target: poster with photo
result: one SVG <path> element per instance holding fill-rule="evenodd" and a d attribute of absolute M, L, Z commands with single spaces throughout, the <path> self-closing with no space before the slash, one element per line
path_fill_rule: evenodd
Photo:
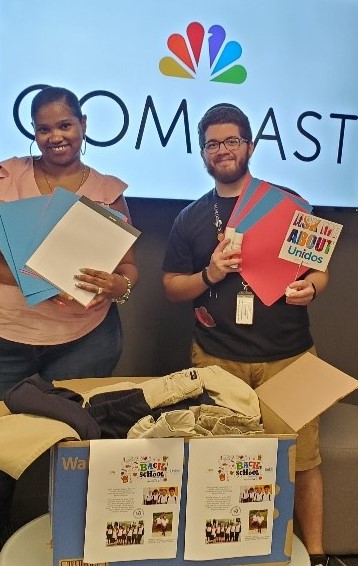
<path fill-rule="evenodd" d="M 189 443 L 189 456 L 184 559 L 189 560 L 205 560 L 249 556 L 269 555 L 271 551 L 278 440 L 277 438 L 217 438 L 191 439 Z"/>
<path fill-rule="evenodd" d="M 149 439 L 95 440 L 90 442 L 90 452 L 84 554 L 84 563 L 97 563 L 151 559 L 172 558 L 176 556 L 184 451 L 183 437 L 166 439 Z"/>

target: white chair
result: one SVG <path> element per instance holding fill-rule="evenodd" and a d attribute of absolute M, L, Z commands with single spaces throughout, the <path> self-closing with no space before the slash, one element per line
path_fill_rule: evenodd
<path fill-rule="evenodd" d="M 51 544 L 51 532 L 49 515 L 47 514 L 31 521 L 22 527 L 12 535 L 5 544 L 0 554 L 0 566 L 53 566 L 53 556 Z"/>

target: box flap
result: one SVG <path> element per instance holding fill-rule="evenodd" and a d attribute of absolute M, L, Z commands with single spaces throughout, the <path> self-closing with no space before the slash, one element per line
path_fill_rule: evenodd
<path fill-rule="evenodd" d="M 310 353 L 306 353 L 293 363 L 256 389 L 257 396 L 282 418 L 296 433 L 306 424 L 329 408 L 333 404 L 358 388 L 358 380 L 346 374 Z"/>

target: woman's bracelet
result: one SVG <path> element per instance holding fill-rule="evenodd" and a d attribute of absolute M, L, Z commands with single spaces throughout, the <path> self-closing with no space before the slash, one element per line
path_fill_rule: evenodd
<path fill-rule="evenodd" d="M 112 298 L 112 302 L 116 303 L 121 304 L 125 303 L 129 298 L 131 291 L 132 285 L 130 280 L 126 275 L 120 274 L 125 280 L 127 285 L 126 290 L 123 294 L 118 297 Z"/>

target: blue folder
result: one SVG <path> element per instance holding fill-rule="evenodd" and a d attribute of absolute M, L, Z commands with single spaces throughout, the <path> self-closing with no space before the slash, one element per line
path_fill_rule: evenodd
<path fill-rule="evenodd" d="M 252 209 L 247 212 L 238 223 L 237 219 L 250 200 L 254 195 L 261 181 L 253 177 L 239 202 L 239 204 L 233 215 L 230 219 L 230 225 L 236 227 L 236 230 L 243 233 L 256 222 L 265 215 L 271 212 L 272 208 L 286 197 L 297 205 L 306 209 L 308 213 L 312 211 L 312 206 L 306 201 L 297 195 L 291 193 L 273 185 L 269 185 L 267 192 L 263 194 L 259 200 L 253 205 Z M 240 225 L 240 229 L 238 228 L 238 224 Z M 241 225 L 244 220 L 245 222 Z"/>
<path fill-rule="evenodd" d="M 1 240 L 2 252 L 27 302 L 32 305 L 59 294 L 59 289 L 41 278 L 29 273 L 24 267 L 25 263 L 27 245 L 38 225 L 49 201 L 50 196 L 40 196 L 21 200 L 2 203 L 0 205 L 0 214 L 3 231 L 0 237 Z"/>
<path fill-rule="evenodd" d="M 51 195 L 44 195 L 0 204 L 0 248 L 28 304 L 33 305 L 59 294 L 59 289 L 27 269 L 25 265 L 27 261 L 46 237 L 71 207 L 75 203 L 82 197 L 61 187 L 57 187 Z M 110 210 L 113 215 L 121 219 L 126 220 L 123 214 L 108 207 L 101 205 Z"/>

